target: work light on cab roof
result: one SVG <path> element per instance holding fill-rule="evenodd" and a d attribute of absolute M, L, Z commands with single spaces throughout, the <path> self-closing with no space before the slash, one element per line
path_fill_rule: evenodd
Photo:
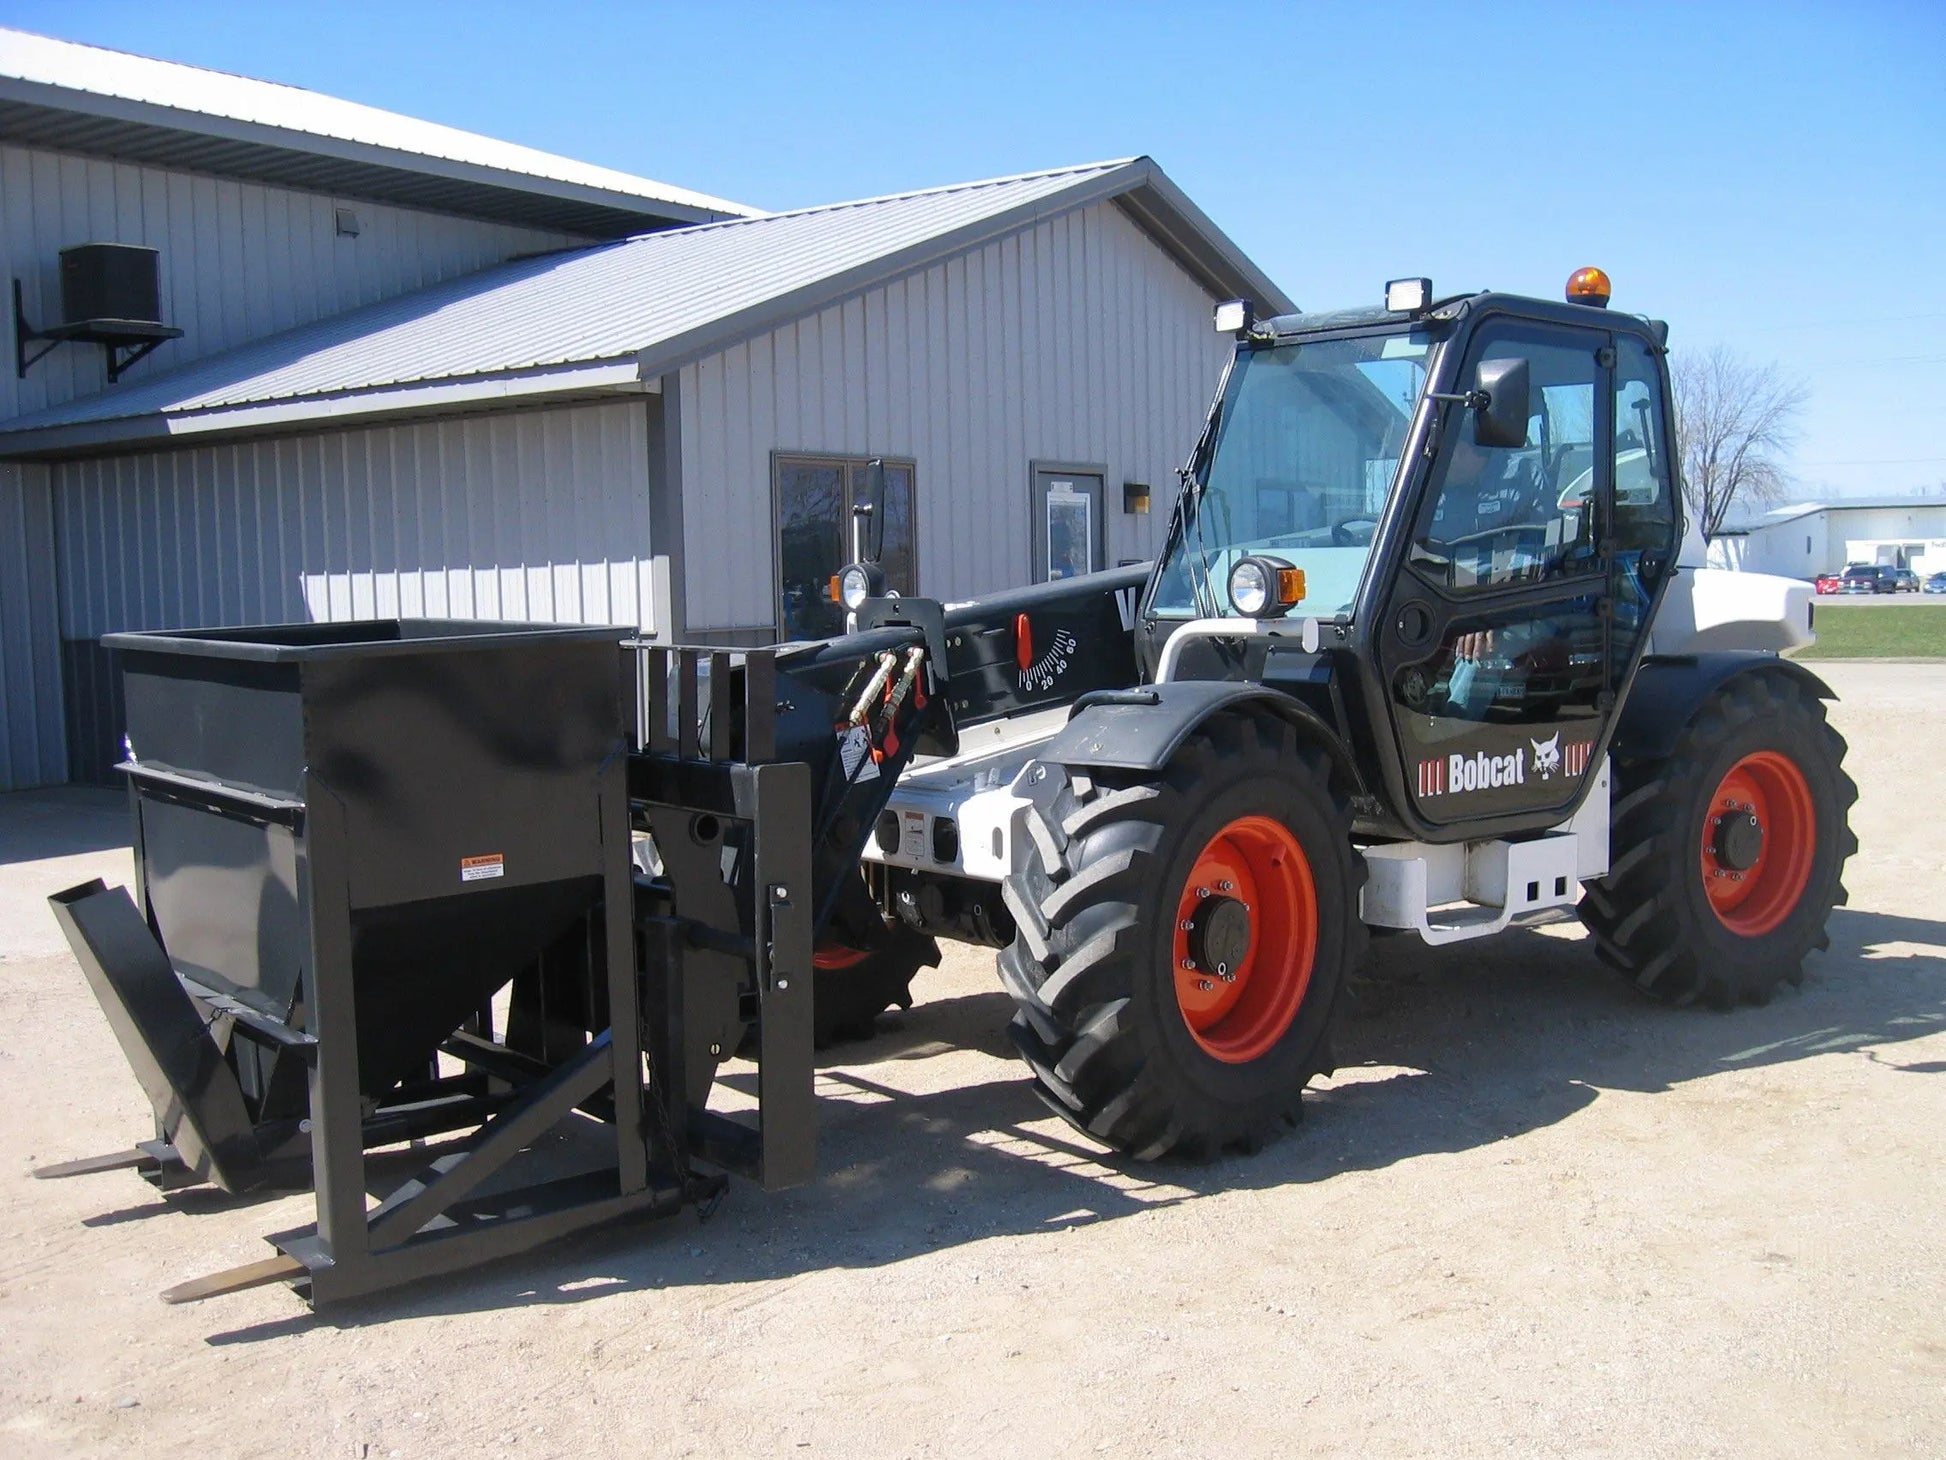
<path fill-rule="evenodd" d="M 1252 301 L 1245 299 L 1233 299 L 1218 303 L 1213 310 L 1213 324 L 1216 332 L 1222 334 L 1245 335 L 1255 323 L 1255 313 Z"/>
<path fill-rule="evenodd" d="M 1385 307 L 1388 312 L 1417 315 L 1430 308 L 1432 301 L 1432 287 L 1430 279 L 1421 277 L 1390 280 L 1385 287 Z"/>

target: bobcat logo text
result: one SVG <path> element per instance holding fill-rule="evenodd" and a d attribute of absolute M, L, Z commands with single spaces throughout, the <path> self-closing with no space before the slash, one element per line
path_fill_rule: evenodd
<path fill-rule="evenodd" d="M 1561 777 L 1574 778 L 1586 773 L 1594 744 L 1589 741 L 1562 743 L 1560 732 L 1545 740 L 1528 739 L 1528 747 L 1501 754 L 1459 753 L 1417 762 L 1417 791 L 1421 797 L 1515 789 Z"/>

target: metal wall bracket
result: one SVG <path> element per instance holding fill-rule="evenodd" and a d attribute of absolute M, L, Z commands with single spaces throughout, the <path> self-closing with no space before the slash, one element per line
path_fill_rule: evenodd
<path fill-rule="evenodd" d="M 104 349 L 107 378 L 111 385 L 118 382 L 121 375 L 164 343 L 183 336 L 183 329 L 142 321 L 96 319 L 38 329 L 29 324 L 24 314 L 21 280 L 12 280 L 13 313 L 17 378 L 26 378 L 29 369 L 62 343 L 97 343 Z M 30 342 L 47 341 L 39 350 L 29 353 Z"/>

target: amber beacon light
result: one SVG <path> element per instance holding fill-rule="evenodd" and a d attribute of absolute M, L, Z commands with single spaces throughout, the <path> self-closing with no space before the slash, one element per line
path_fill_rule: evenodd
<path fill-rule="evenodd" d="M 1609 276 L 1601 268 L 1585 267 L 1575 271 L 1569 278 L 1566 288 L 1566 300 L 1604 308 L 1608 306 L 1612 292 Z"/>

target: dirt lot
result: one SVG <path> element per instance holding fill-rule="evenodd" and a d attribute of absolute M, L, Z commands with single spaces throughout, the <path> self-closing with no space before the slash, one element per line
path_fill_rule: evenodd
<path fill-rule="evenodd" d="M 955 955 L 890 1035 L 824 1069 L 823 1179 L 787 1196 L 738 1188 L 713 1220 L 611 1231 L 324 1319 L 279 1287 L 175 1309 L 154 1297 L 168 1283 L 267 1254 L 259 1235 L 302 1221 L 302 1203 L 164 1202 L 128 1173 L 53 1184 L 27 1180 L 31 1165 L 116 1148 L 147 1131 L 147 1109 L 39 898 L 88 874 L 127 878 L 119 803 L 70 794 L 0 797 L 0 1443 L 8 1454 L 609 1455 L 1287 1454 L 1946 1454 L 1946 836 L 1946 665 L 1820 665 L 1845 699 L 1836 709 L 1862 790 L 1851 894 L 1801 992 L 1735 1015 L 1661 1011 L 1607 980 L 1578 934 L 1557 928 L 1442 954 L 1390 940 L 1340 1045 L 1347 1066 L 1310 1101 L 1305 1128 L 1254 1157 L 1203 1167 L 1109 1167 L 1036 1105 L 1003 1045 L 1005 1006 L 984 956 Z"/>

